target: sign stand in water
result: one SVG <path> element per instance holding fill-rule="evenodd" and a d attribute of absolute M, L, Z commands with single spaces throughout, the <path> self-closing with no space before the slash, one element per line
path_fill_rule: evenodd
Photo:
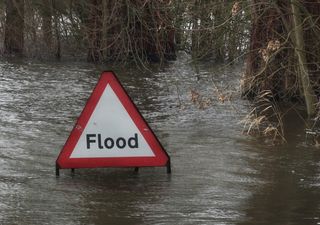
<path fill-rule="evenodd" d="M 61 169 L 71 169 L 73 174 L 75 168 L 125 167 L 134 167 L 136 172 L 142 167 L 148 167 L 163 166 L 167 167 L 167 173 L 171 173 L 171 168 L 170 157 L 161 144 L 138 110 L 113 72 L 103 72 L 98 82 L 86 104 L 81 114 L 68 139 L 62 149 L 56 161 L 56 175 L 59 176 Z"/>

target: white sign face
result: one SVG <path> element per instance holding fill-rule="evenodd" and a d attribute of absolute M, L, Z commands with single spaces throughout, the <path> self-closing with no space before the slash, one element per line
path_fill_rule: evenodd
<path fill-rule="evenodd" d="M 103 92 L 103 93 L 79 139 L 70 157 L 71 158 L 101 158 L 124 157 L 151 157 L 155 156 L 152 150 L 126 110 L 110 85 L 108 84 Z"/>

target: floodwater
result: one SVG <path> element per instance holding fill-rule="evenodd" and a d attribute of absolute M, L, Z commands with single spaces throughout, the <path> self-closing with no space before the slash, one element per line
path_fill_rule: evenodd
<path fill-rule="evenodd" d="M 141 168 L 137 174 L 130 168 L 76 169 L 74 177 L 69 170 L 62 170 L 59 179 L 55 175 L 55 161 L 85 103 L 98 79 L 101 70 L 111 68 L 103 67 L 97 68 L 90 64 L 78 63 L 46 63 L 27 61 L 18 62 L 4 61 L 0 62 L 0 225 L 28 224 L 99 225 L 112 224 L 135 225 L 166 224 L 237 224 L 241 225 L 252 224 L 280 225 L 291 224 L 303 225 L 320 224 L 320 150 L 305 144 L 304 131 L 304 123 L 294 115 L 286 117 L 287 143 L 281 146 L 274 146 L 266 144 L 260 140 L 242 134 L 243 125 L 239 123 L 251 109 L 248 102 L 239 98 L 239 83 L 241 68 L 237 66 L 192 65 L 181 59 L 168 65 L 163 69 L 154 68 L 143 73 L 130 69 L 126 70 L 122 69 L 116 70 L 119 78 L 171 157 L 172 163 L 172 174 L 168 175 L 165 168 Z M 191 90 L 200 94 L 204 104 L 200 106 L 191 102 Z M 232 96 L 223 102 L 217 98 L 220 95 Z"/>

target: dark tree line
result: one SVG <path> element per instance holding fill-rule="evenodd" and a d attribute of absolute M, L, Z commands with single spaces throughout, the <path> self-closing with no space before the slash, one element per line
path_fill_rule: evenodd
<path fill-rule="evenodd" d="M 86 55 L 87 60 L 93 62 L 118 61 L 130 61 L 143 62 L 147 60 L 156 62 L 175 59 L 177 51 L 183 50 L 192 54 L 193 58 L 199 60 L 206 59 L 213 59 L 217 61 L 227 60 L 232 61 L 244 53 L 248 40 L 249 11 L 246 2 L 219 0 L 193 0 L 185 1 L 179 0 L 173 1 L 167 0 L 44 0 L 7 0 L 1 4 L 0 29 L 3 44 L 3 53 L 7 55 L 22 55 L 36 57 L 43 57 L 52 56 L 59 58 L 68 55 L 82 57 Z"/>
<path fill-rule="evenodd" d="M 91 62 L 96 62 L 124 60 L 147 60 L 155 61 L 175 59 L 175 51 L 172 7 L 170 1 L 163 1 L 107 0 L 81 0 L 77 1 L 69 0 L 65 1 L 61 0 L 6 0 L 2 7 L 4 9 L 1 22 L 4 26 L 2 33 L 4 40 L 3 52 L 6 54 L 23 55 L 34 55 L 53 54 L 59 59 L 64 51 L 65 54 L 79 54 L 86 52 L 87 60 Z"/>

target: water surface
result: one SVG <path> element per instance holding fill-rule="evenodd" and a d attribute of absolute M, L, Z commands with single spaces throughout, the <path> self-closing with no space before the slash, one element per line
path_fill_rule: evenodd
<path fill-rule="evenodd" d="M 66 224 L 70 225 L 79 224 L 147 224 L 282 224 L 320 224 L 320 172 L 319 168 L 320 150 L 304 144 L 304 123 L 294 115 L 287 117 L 288 143 L 278 147 L 267 145 L 261 141 L 242 134 L 242 125 L 238 123 L 251 110 L 248 102 L 239 98 L 239 81 L 241 74 L 241 66 L 192 65 L 187 63 L 183 58 L 168 65 L 163 69 L 154 68 L 143 73 L 132 68 L 116 70 L 119 78 L 147 121 L 171 156 L 173 174 L 167 176 L 165 168 L 142 168 L 137 174 L 131 169 L 89 169 L 77 170 L 73 177 L 69 170 L 62 170 L 59 178 L 55 177 L 55 161 L 85 103 L 97 81 L 101 70 L 110 68 L 96 68 L 92 65 L 83 63 L 46 63 L 27 61 L 20 62 L 2 61 L 0 65 L 0 224 L 10 225 L 17 224 Z M 191 102 L 191 90 L 199 93 L 204 101 L 210 102 L 206 107 Z M 219 100 L 219 94 L 232 97 L 223 102 Z"/>

